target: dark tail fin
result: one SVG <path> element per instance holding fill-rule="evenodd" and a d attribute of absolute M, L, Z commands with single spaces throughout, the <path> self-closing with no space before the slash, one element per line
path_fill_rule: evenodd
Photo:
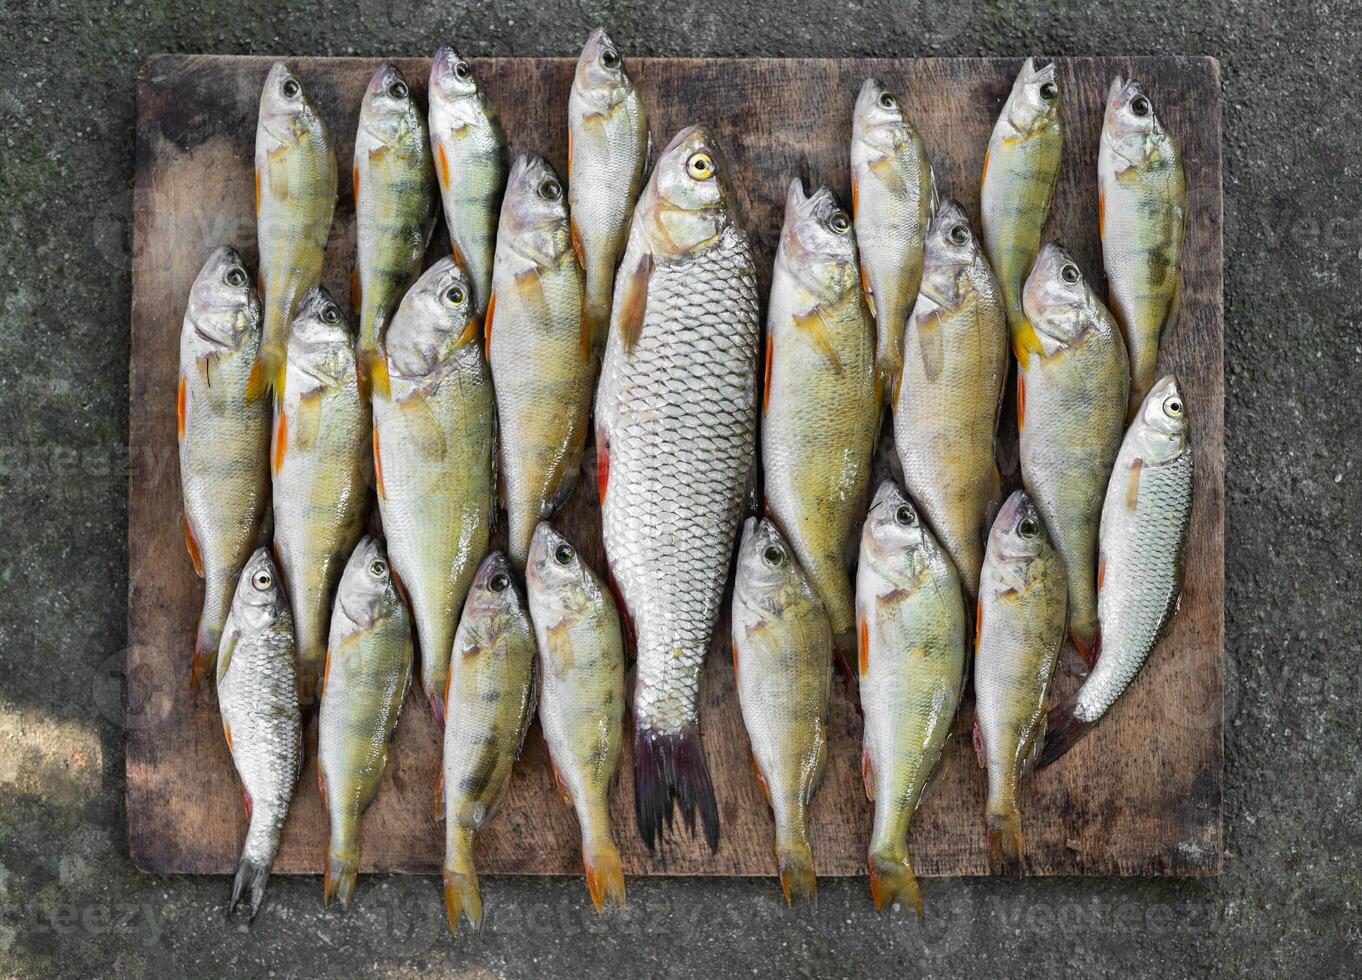
<path fill-rule="evenodd" d="M 466 918 L 474 930 L 480 930 L 483 922 L 483 909 L 477 876 L 472 873 L 461 873 L 446 869 L 443 874 L 443 885 L 447 919 L 452 933 L 457 933 L 460 917 Z"/>
<path fill-rule="evenodd" d="M 352 901 L 357 882 L 358 864 L 357 856 L 343 856 L 333 852 L 329 856 L 324 875 L 323 890 L 323 901 L 325 906 L 329 906 L 333 898 L 338 900 L 342 908 L 348 908 Z"/>
<path fill-rule="evenodd" d="M 813 854 L 807 842 L 801 841 L 777 847 L 778 870 L 781 887 L 787 905 L 793 905 L 796 900 L 816 903 L 817 885 Z"/>
<path fill-rule="evenodd" d="M 1048 716 L 1045 740 L 1036 765 L 1036 769 L 1042 769 L 1059 759 L 1094 726 L 1096 722 L 1086 722 L 1074 717 L 1074 703 L 1069 702 L 1052 709 Z"/>
<path fill-rule="evenodd" d="M 1005 812 L 989 812 L 986 819 L 987 831 L 987 846 L 990 869 L 993 874 L 1021 874 L 1024 870 L 1023 843 L 1020 814 L 1015 808 Z"/>
<path fill-rule="evenodd" d="M 679 804 L 684 825 L 692 835 L 695 830 L 695 812 L 699 810 L 707 842 L 712 852 L 717 852 L 719 837 L 719 819 L 713 787 L 704 756 L 699 729 L 697 725 L 673 734 L 658 734 L 642 728 L 636 728 L 634 740 L 636 816 L 640 833 L 650 851 L 655 850 L 665 828 L 670 829 L 673 819 L 673 803 Z"/>
<path fill-rule="evenodd" d="M 227 911 L 228 917 L 233 914 L 245 893 L 249 891 L 249 918 L 253 920 L 261 907 L 270 871 L 269 865 L 258 863 L 247 857 L 242 856 L 235 876 L 231 897 Z"/>
<path fill-rule="evenodd" d="M 920 888 L 907 855 L 900 856 L 892 853 L 872 853 L 868 857 L 869 885 L 872 897 L 878 911 L 882 913 L 895 902 L 911 905 L 920 919 L 924 916 L 924 906 Z"/>

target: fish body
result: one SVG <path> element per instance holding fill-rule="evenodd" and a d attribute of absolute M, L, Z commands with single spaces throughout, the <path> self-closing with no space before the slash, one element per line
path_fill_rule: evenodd
<path fill-rule="evenodd" d="M 780 882 L 786 902 L 817 897 L 814 858 L 809 836 L 808 809 L 825 770 L 828 747 L 828 716 L 833 638 L 827 615 L 814 585 L 799 565 L 797 555 L 772 522 L 749 517 L 744 528 L 734 588 L 731 625 L 736 686 L 758 778 L 772 808 L 775 824 L 775 848 Z"/>
<path fill-rule="evenodd" d="M 386 347 L 387 371 L 392 381 L 390 398 L 376 394 L 373 400 L 375 477 L 390 563 L 410 602 L 418 639 L 421 685 L 437 723 L 443 725 L 449 659 L 459 615 L 479 561 L 485 556 L 495 511 L 495 409 L 491 377 L 478 341 L 469 281 L 452 256 L 435 263 L 408 292 L 394 318 Z"/>
<path fill-rule="evenodd" d="M 929 228 L 921 288 L 905 334 L 903 380 L 895 402 L 894 434 L 906 489 L 949 554 L 971 599 L 977 594 L 984 537 L 1001 498 L 1001 480 L 993 445 L 1008 362 L 1007 324 L 1001 292 L 961 205 L 949 200 L 939 208 Z"/>
<path fill-rule="evenodd" d="M 507 173 L 506 138 L 497 114 L 477 82 L 470 65 L 447 45 L 438 50 L 432 64 L 429 82 L 429 128 L 433 158 L 453 254 L 470 279 L 478 318 L 485 314 L 490 293 L 498 221 Z"/>
<path fill-rule="evenodd" d="M 381 539 L 365 537 L 355 547 L 338 586 L 330 626 L 324 686 L 318 728 L 319 784 L 331 826 L 323 889 L 325 904 L 337 897 L 343 906 L 349 906 L 355 887 L 360 856 L 360 833 L 363 814 L 376 795 L 388 758 L 388 750 L 410 682 L 413 658 L 412 624 L 407 608 L 397 590 Z"/>
<path fill-rule="evenodd" d="M 249 823 L 228 909 L 229 916 L 245 893 L 249 892 L 250 918 L 258 912 L 303 760 L 301 712 L 298 705 L 296 649 L 292 619 L 274 562 L 265 548 L 260 548 L 249 558 L 242 571 L 218 653 L 216 675 L 219 709 L 226 740 L 241 786 Z"/>
<path fill-rule="evenodd" d="M 854 536 L 867 501 L 875 439 L 881 407 L 875 372 L 874 324 L 863 299 L 851 220 L 825 187 L 806 197 L 798 179 L 791 183 L 781 241 L 777 251 L 768 306 L 766 379 L 761 422 L 761 445 L 767 512 L 785 533 L 804 573 L 812 580 L 825 607 L 834 635 L 845 650 L 854 643 L 854 598 L 848 567 Z"/>
<path fill-rule="evenodd" d="M 863 528 L 857 579 L 857 611 L 859 626 L 859 695 L 864 724 L 862 770 L 867 796 L 874 801 L 874 821 L 867 862 L 872 898 L 881 913 L 895 901 L 911 903 L 921 917 L 924 906 L 907 847 L 910 823 L 937 769 L 952 728 L 963 689 L 967 621 L 959 576 L 949 557 L 910 502 L 890 480 L 879 488 Z"/>
<path fill-rule="evenodd" d="M 618 284 L 596 405 L 598 463 L 604 545 L 611 572 L 637 644 L 637 677 L 634 691 L 636 811 L 643 840 L 654 846 L 678 799 L 685 823 L 692 828 L 698 807 L 711 848 L 718 848 L 718 814 L 700 740 L 698 695 L 701 672 L 721 607 L 740 516 L 755 464 L 758 304 L 752 250 L 731 209 L 725 169 L 713 142 L 701 127 L 682 130 L 661 156 L 636 209 Z"/>
<path fill-rule="evenodd" d="M 1059 244 L 1047 243 L 1041 250 L 1024 290 L 1024 308 L 1031 330 L 1012 337 L 1018 365 L 1018 423 L 1021 476 L 1067 569 L 1071 639 L 1084 658 L 1091 655 L 1097 631 L 1097 538 L 1102 499 L 1123 434 L 1127 400 L 1128 362 L 1119 327 L 1085 280 L 1077 264 Z"/>
<path fill-rule="evenodd" d="M 1131 376 L 1129 414 L 1133 418 L 1157 376 L 1158 357 L 1161 341 L 1175 322 L 1180 309 L 1181 261 L 1187 222 L 1187 189 L 1182 156 L 1176 140 L 1162 125 L 1148 96 L 1137 81 L 1116 77 L 1110 88 L 1098 150 L 1099 224 L 1111 311 L 1124 332 L 1130 359 Z"/>
<path fill-rule="evenodd" d="M 996 872 L 1024 869 L 1021 821 L 1018 800 L 1020 778 L 1033 764 L 1043 742 L 1049 694 L 1065 633 L 1067 588 L 1063 563 L 1050 540 L 1040 514 L 1024 490 L 1015 491 L 1000 511 L 992 529 L 980 587 L 974 675 L 976 698 L 976 745 L 988 777 L 986 824 L 990 867 Z"/>
<path fill-rule="evenodd" d="M 307 295 L 290 329 L 285 384 L 276 401 L 271 456 L 275 554 L 283 576 L 296 629 L 300 673 L 300 699 L 305 710 L 314 710 L 316 684 L 324 663 L 333 598 L 347 559 L 362 535 L 372 474 L 371 411 L 358 386 L 353 333 L 337 304 L 320 286 Z"/>
<path fill-rule="evenodd" d="M 545 521 L 534 532 L 526 572 L 528 602 L 538 650 L 539 717 L 559 790 L 576 814 L 582 840 L 582 857 L 589 893 L 598 912 L 606 905 L 625 907 L 625 887 L 621 862 L 610 825 L 610 789 L 618 768 L 626 707 L 624 642 L 616 606 L 606 586 L 558 531 Z"/>
<path fill-rule="evenodd" d="M 234 249 L 223 247 L 212 251 L 193 283 L 181 329 L 176 408 L 180 474 L 186 545 L 197 574 L 204 580 L 204 594 L 191 670 L 191 681 L 195 690 L 212 674 L 219 643 L 242 567 L 258 544 L 269 499 L 270 401 L 250 388 L 262 336 L 261 306 L 244 264 Z"/>
<path fill-rule="evenodd" d="M 896 97 L 874 78 L 865 80 L 854 109 L 851 149 L 852 195 L 855 228 L 865 292 L 875 321 L 878 375 L 884 399 L 892 399 L 902 366 L 904 330 L 920 286 L 926 233 L 938 200 L 935 177 L 922 136 L 904 114 Z"/>
<path fill-rule="evenodd" d="M 355 305 L 359 319 L 358 354 L 364 383 L 386 396 L 389 384 L 382 354 L 387 327 L 405 294 L 421 274 L 421 265 L 433 231 L 439 204 L 426 121 L 399 69 L 387 62 L 375 72 L 363 98 L 355 144 L 352 175 L 356 230 Z"/>
<path fill-rule="evenodd" d="M 610 321 L 616 266 L 626 245 L 632 214 L 642 188 L 649 149 L 648 117 L 642 99 L 625 69 L 618 49 L 605 30 L 597 28 L 589 37 L 578 60 L 568 104 L 568 189 L 573 241 L 585 271 L 587 323 L 591 331 L 593 353 L 599 357 L 603 350 Z"/>
<path fill-rule="evenodd" d="M 1193 496 L 1193 458 L 1186 404 L 1172 375 L 1159 380 L 1151 389 L 1123 441 L 1103 503 L 1100 528 L 1098 613 L 1101 633 L 1097 661 L 1072 702 L 1054 709 L 1040 764 L 1053 762 L 1099 721 L 1127 689 L 1170 624 L 1178 605 L 1184 577 L 1184 552 L 1189 531 Z"/>
<path fill-rule="evenodd" d="M 261 95 L 254 152 L 258 251 L 260 259 L 259 284 L 264 306 L 264 335 L 259 354 L 260 367 L 252 391 L 281 387 L 289 332 L 298 308 L 310 290 L 320 284 L 325 249 L 335 210 L 338 179 L 335 145 L 322 118 L 297 77 L 280 61 L 268 73 Z"/>
<path fill-rule="evenodd" d="M 502 211 L 493 276 L 493 313 L 486 319 L 486 351 L 495 386 L 499 424 L 500 473 L 508 519 L 508 555 L 518 568 L 524 568 L 534 528 L 570 496 L 581 467 L 594 389 L 596 359 L 592 356 L 590 328 L 584 313 L 584 275 L 572 245 L 564 188 L 550 166 L 539 156 L 519 156 L 512 167 Z"/>
<path fill-rule="evenodd" d="M 447 835 L 443 874 L 447 916 L 451 931 L 456 931 L 462 914 L 476 929 L 481 927 L 483 910 L 473 858 L 474 837 L 492 815 L 503 794 L 535 710 L 535 643 L 529 617 L 506 557 L 497 551 L 483 560 L 468 595 L 454 643 L 449 687 L 450 715 L 444 734 L 442 802 Z"/>
<path fill-rule="evenodd" d="M 1062 101 L 1054 63 L 1038 69 L 1029 57 L 1024 63 L 992 132 L 981 178 L 980 210 L 984 248 L 1004 295 L 1008 321 L 1014 335 L 1027 329 L 1022 301 L 1023 284 L 1036 257 L 1060 169 L 1062 153 Z"/>

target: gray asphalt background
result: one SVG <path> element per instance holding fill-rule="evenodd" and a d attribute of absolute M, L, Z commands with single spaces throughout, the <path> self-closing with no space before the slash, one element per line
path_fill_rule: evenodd
<path fill-rule="evenodd" d="M 1023 12 L 986 0 L 774 3 L 404 0 L 297 3 L 286 11 L 263 1 L 0 0 L 0 457 L 0 522 L 6 531 L 0 564 L 0 975 L 545 976 L 834 975 L 971 976 L 1330 976 L 1362 973 L 1358 812 L 1362 508 L 1359 504 L 1362 219 L 1359 215 L 1359 3 L 1326 2 L 1030 4 Z M 596 924 L 577 880 L 492 878 L 484 886 L 491 917 L 483 936 L 448 938 L 436 878 L 366 878 L 358 907 L 345 918 L 321 911 L 316 879 L 274 879 L 268 909 L 251 931 L 223 923 L 226 880 L 143 877 L 126 859 L 119 665 L 125 636 L 128 277 L 135 74 L 152 52 L 425 55 L 452 38 L 470 55 L 571 55 L 597 22 L 608 25 L 634 54 L 814 56 L 1213 54 L 1223 64 L 1228 417 L 1226 873 L 1216 881 L 928 880 L 928 920 L 878 920 L 860 879 L 822 882 L 817 912 L 787 912 L 771 881 L 631 880 L 629 919 Z"/>

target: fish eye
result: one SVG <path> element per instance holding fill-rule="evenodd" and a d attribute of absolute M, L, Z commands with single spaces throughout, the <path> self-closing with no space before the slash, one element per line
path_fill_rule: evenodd
<path fill-rule="evenodd" d="M 766 546 L 763 552 L 763 559 L 766 564 L 771 567 L 776 567 L 780 566 L 786 556 L 783 549 L 776 545 L 772 544 Z"/>
<path fill-rule="evenodd" d="M 252 584 L 255 589 L 262 592 L 268 590 L 273 583 L 273 576 L 268 570 L 262 569 L 254 573 L 252 580 Z"/>
<path fill-rule="evenodd" d="M 689 158 L 687 162 L 687 173 L 696 180 L 707 180 L 714 176 L 715 168 L 713 160 L 709 154 L 704 152 L 698 152 Z"/>
<path fill-rule="evenodd" d="M 405 82 L 398 80 L 394 80 L 390 85 L 387 91 L 389 96 L 395 100 L 403 100 L 407 98 L 409 94 L 409 89 Z"/>
<path fill-rule="evenodd" d="M 1060 271 L 1060 275 L 1064 282 L 1071 284 L 1075 284 L 1079 282 L 1081 278 L 1081 274 L 1076 265 L 1071 263 L 1063 266 Z"/>
<path fill-rule="evenodd" d="M 563 543 L 557 546 L 554 553 L 555 560 L 559 565 L 566 566 L 570 564 L 576 554 L 574 550 L 569 544 Z"/>
<path fill-rule="evenodd" d="M 380 578 L 386 574 L 388 567 L 387 563 L 381 558 L 376 558 L 369 564 L 369 571 L 372 576 L 376 578 Z"/>
<path fill-rule="evenodd" d="M 844 212 L 839 210 L 832 215 L 829 221 L 829 225 L 834 232 L 841 235 L 847 234 L 851 229 L 851 221 L 848 215 Z"/>
<path fill-rule="evenodd" d="M 468 80 L 472 74 L 470 66 L 466 63 L 461 61 L 455 65 L 453 70 L 456 77 L 461 80 Z"/>
<path fill-rule="evenodd" d="M 1143 95 L 1138 95 L 1132 100 L 1130 105 L 1132 113 L 1138 117 L 1144 117 L 1150 114 L 1151 106 L 1149 99 Z"/>
<path fill-rule="evenodd" d="M 1058 86 L 1053 82 L 1044 82 L 1039 89 L 1039 94 L 1042 100 L 1046 102 L 1052 102 L 1058 96 Z"/>
<path fill-rule="evenodd" d="M 897 101 L 895 97 L 891 92 L 884 91 L 879 98 L 879 104 L 886 109 L 894 109 L 897 105 Z"/>
<path fill-rule="evenodd" d="M 957 224 L 950 229 L 948 236 L 951 242 L 956 245 L 964 245 L 969 241 L 970 235 L 969 229 L 964 224 Z"/>
<path fill-rule="evenodd" d="M 1039 531 L 1039 526 L 1035 519 L 1031 517 L 1025 517 L 1018 523 L 1018 532 L 1022 538 L 1028 539 L 1032 539 L 1036 537 Z"/>
<path fill-rule="evenodd" d="M 282 93 L 286 98 L 291 99 L 298 98 L 301 94 L 301 85 L 296 79 L 288 78 L 284 82 L 281 88 Z"/>
<path fill-rule="evenodd" d="M 457 307 L 462 305 L 466 299 L 466 292 L 460 285 L 453 285 L 448 288 L 444 294 L 444 298 L 449 305 Z"/>
<path fill-rule="evenodd" d="M 1163 407 L 1165 413 L 1169 418 L 1177 419 L 1183 416 L 1185 409 L 1183 402 L 1178 396 L 1173 396 L 1165 400 Z"/>
<path fill-rule="evenodd" d="M 247 276 L 244 270 L 236 266 L 232 266 L 227 272 L 225 276 L 225 280 L 228 285 L 235 287 L 241 287 L 247 284 Z"/>
<path fill-rule="evenodd" d="M 917 516 L 914 510 L 911 506 L 905 504 L 899 507 L 895 513 L 895 519 L 898 524 L 905 527 L 911 527 L 916 525 L 917 521 Z"/>
<path fill-rule="evenodd" d="M 331 324 L 337 323 L 340 319 L 340 313 L 337 307 L 333 305 L 326 305 L 321 312 L 321 319 L 324 323 Z"/>
<path fill-rule="evenodd" d="M 492 576 L 488 583 L 488 587 L 492 593 L 502 593 L 506 591 L 510 584 L 510 580 L 507 574 L 502 572 L 498 572 Z"/>
<path fill-rule="evenodd" d="M 621 63 L 621 58 L 617 51 L 611 48 L 606 48 L 601 55 L 601 63 L 608 69 L 614 70 L 620 67 Z"/>
<path fill-rule="evenodd" d="M 556 201 L 560 199 L 562 195 L 562 188 L 560 183 L 555 179 L 550 177 L 542 181 L 538 188 L 538 193 L 541 198 L 547 201 Z"/>

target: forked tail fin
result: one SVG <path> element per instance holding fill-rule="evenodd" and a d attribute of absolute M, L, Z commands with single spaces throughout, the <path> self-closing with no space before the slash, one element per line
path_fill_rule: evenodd
<path fill-rule="evenodd" d="M 588 890 L 595 909 L 599 914 L 607 905 L 622 910 L 626 908 L 625 884 L 621 860 L 617 851 L 612 845 L 608 848 L 598 847 L 592 851 L 583 851 L 583 862 Z"/>
<path fill-rule="evenodd" d="M 476 874 L 470 871 L 466 873 L 453 871 L 447 868 L 443 871 L 443 886 L 447 918 L 452 933 L 457 933 L 461 917 L 467 920 L 475 931 L 481 929 L 483 918 L 483 908 Z"/>
<path fill-rule="evenodd" d="M 1036 769 L 1044 768 L 1059 759 L 1097 723 L 1079 720 L 1074 714 L 1075 706 L 1073 702 L 1068 702 L 1051 710 L 1048 715 L 1045 740 L 1037 761 Z"/>
<path fill-rule="evenodd" d="M 778 872 L 782 891 L 787 905 L 793 905 L 796 901 L 817 902 L 817 883 L 812 850 L 806 840 L 793 840 L 777 845 Z"/>
<path fill-rule="evenodd" d="M 249 893 L 249 919 L 253 920 L 258 912 L 263 901 L 270 870 L 269 864 L 257 862 L 252 858 L 242 855 L 234 880 L 231 897 L 227 911 L 228 917 L 234 913 L 243 896 Z"/>
<path fill-rule="evenodd" d="M 324 874 L 323 891 L 324 906 L 329 906 L 333 898 L 338 900 L 342 908 L 348 908 L 352 900 L 356 886 L 358 869 L 358 856 L 349 854 L 343 855 L 333 850 L 329 855 Z"/>
<path fill-rule="evenodd" d="M 712 852 L 717 852 L 719 839 L 719 819 L 713 787 L 704 755 L 698 723 L 675 733 L 662 734 L 637 726 L 634 738 L 636 817 L 641 836 L 651 852 L 673 822 L 674 804 L 679 805 L 684 825 L 692 835 L 695 830 L 695 815 L 698 808 L 707 842 Z"/>
<path fill-rule="evenodd" d="M 988 859 L 992 874 L 1019 874 L 1024 871 L 1023 842 L 1020 813 L 1013 808 L 1006 811 L 988 813 L 986 818 Z"/>
<path fill-rule="evenodd" d="M 868 876 L 871 895 L 878 911 L 883 914 L 892 904 L 899 903 L 913 907 L 920 919 L 924 916 L 924 907 L 921 892 L 907 853 L 881 852 L 872 851 L 868 856 Z"/>

